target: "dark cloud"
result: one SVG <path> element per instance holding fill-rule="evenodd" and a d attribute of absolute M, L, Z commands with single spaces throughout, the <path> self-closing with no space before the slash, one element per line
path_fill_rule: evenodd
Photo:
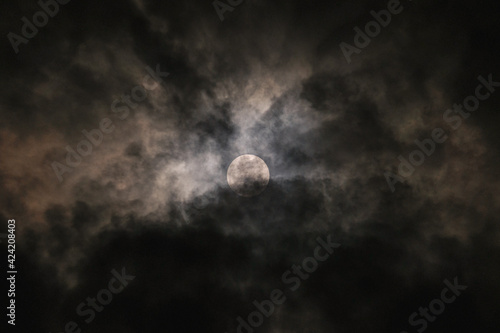
<path fill-rule="evenodd" d="M 0 215 L 3 221 L 15 217 L 17 228 L 16 260 L 19 266 L 16 328 L 20 332 L 62 332 L 67 321 L 76 321 L 83 332 L 140 332 L 165 330 L 179 332 L 236 332 L 238 315 L 245 318 L 256 309 L 252 302 L 269 299 L 272 289 L 282 289 L 287 299 L 255 332 L 415 332 L 407 317 L 440 296 L 444 279 L 457 280 L 469 287 L 427 328 L 426 332 L 491 332 L 500 325 L 494 310 L 499 307 L 498 188 L 498 90 L 455 131 L 442 119 L 445 111 L 474 93 L 480 75 L 500 81 L 497 58 L 499 48 L 498 4 L 439 1 L 402 1 L 403 13 L 393 16 L 390 24 L 347 63 L 338 44 L 353 43 L 355 25 L 362 28 L 372 17 L 369 11 L 387 9 L 387 1 L 245 1 L 220 20 L 210 1 L 162 1 L 134 0 L 122 2 L 103 1 L 68 2 L 16 55 L 6 35 L 10 32 L 20 33 L 23 15 L 29 18 L 40 8 L 35 2 L 2 3 L 0 121 Z M 227 186 L 226 173 L 231 161 L 243 154 L 258 154 L 269 167 L 271 178 L 266 190 L 256 197 L 240 197 Z M 406 157 L 439 126 L 449 138 L 392 192 L 383 172 L 398 173 L 399 155 Z M 89 325 L 75 311 L 79 304 L 108 286 L 113 269 L 136 276 Z M 341 246 L 293 292 L 281 275 L 313 254 L 317 238 L 330 236 Z M 76 149 L 85 137 L 81 131 L 95 129 L 108 117 L 115 128 L 59 182 L 51 163 L 66 163 L 66 146 Z M 143 84 L 149 68 L 170 74 L 123 118 L 112 110 L 113 103 Z"/>

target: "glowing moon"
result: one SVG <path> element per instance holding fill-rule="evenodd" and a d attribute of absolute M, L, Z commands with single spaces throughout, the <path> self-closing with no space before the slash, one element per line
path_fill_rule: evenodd
<path fill-rule="evenodd" d="M 240 196 L 249 197 L 255 196 L 261 193 L 268 186 L 270 175 L 269 170 L 265 162 L 257 156 L 249 154 L 245 154 L 240 156 L 233 160 L 228 169 L 227 174 L 227 181 L 231 189 Z"/>

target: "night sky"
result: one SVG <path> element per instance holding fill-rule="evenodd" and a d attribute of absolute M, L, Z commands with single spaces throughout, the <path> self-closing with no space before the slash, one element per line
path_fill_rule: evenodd
<path fill-rule="evenodd" d="M 470 333 L 497 332 L 500 327 L 500 171 L 500 5 L 499 1 L 389 0 L 382 1 L 214 0 L 102 0 L 20 0 L 1 3 L 0 193 L 2 304 L 2 332 L 231 333 L 415 333 Z M 15 327 L 8 322 L 7 220 L 16 219 L 16 256 Z M 238 155 L 255 155 L 266 163 L 240 168 L 228 176 L 228 168 Z M 227 180 L 239 183 L 245 191 L 232 188 Z"/>

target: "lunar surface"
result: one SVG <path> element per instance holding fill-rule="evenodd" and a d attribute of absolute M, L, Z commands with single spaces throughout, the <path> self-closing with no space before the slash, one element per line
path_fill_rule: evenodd
<path fill-rule="evenodd" d="M 264 161 L 260 157 L 250 154 L 246 154 L 240 156 L 233 160 L 228 169 L 227 174 L 227 181 L 231 189 L 240 196 L 249 197 L 255 196 L 263 192 L 267 186 L 269 182 L 270 175 L 268 167 Z"/>

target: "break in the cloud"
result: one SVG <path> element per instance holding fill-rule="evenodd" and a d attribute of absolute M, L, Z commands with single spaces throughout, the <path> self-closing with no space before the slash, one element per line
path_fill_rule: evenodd
<path fill-rule="evenodd" d="M 265 300 L 273 289 L 284 288 L 280 275 L 312 253 L 316 237 L 331 234 L 343 246 L 308 279 L 258 329 L 263 332 L 295 332 L 410 331 L 408 316 L 440 293 L 443 280 L 458 276 L 469 288 L 427 331 L 485 331 L 499 326 L 492 309 L 498 308 L 498 203 L 498 95 L 493 95 L 455 132 L 441 119 L 444 111 L 474 91 L 477 76 L 491 74 L 500 81 L 496 55 L 499 45 L 497 19 L 498 5 L 440 1 L 401 1 L 406 8 L 348 65 L 338 44 L 353 41 L 354 28 L 371 20 L 370 11 L 387 8 L 387 2 L 244 1 L 221 22 L 210 1 L 133 1 L 121 2 L 103 1 L 70 2 L 16 55 L 6 37 L 2 46 L 0 105 L 1 192 L 0 216 L 18 220 L 18 260 L 21 267 L 18 322 L 20 331 L 62 331 L 65 323 L 73 319 L 87 332 L 115 331 L 236 332 L 236 318 L 254 312 L 253 300 Z M 267 163 L 272 178 L 266 190 L 256 198 L 237 197 L 226 184 L 226 169 L 234 158 L 245 153 L 258 155 Z M 445 128 L 450 138 L 392 194 L 383 173 L 398 168 L 397 156 L 415 150 L 414 140 L 428 137 L 435 127 Z M 125 267 L 137 278 L 88 326 L 76 315 L 75 306 L 107 285 L 111 270 Z M 116 128 L 60 183 L 50 164 L 65 161 L 65 146 L 75 147 L 83 138 L 82 130 L 96 129 L 103 118 L 110 118 Z M 147 66 L 169 72 L 162 86 L 154 90 L 124 120 L 111 110 L 112 102 L 142 83 Z M 40 9 L 33 1 L 3 3 L 3 34 L 21 29 L 21 17 Z"/>

